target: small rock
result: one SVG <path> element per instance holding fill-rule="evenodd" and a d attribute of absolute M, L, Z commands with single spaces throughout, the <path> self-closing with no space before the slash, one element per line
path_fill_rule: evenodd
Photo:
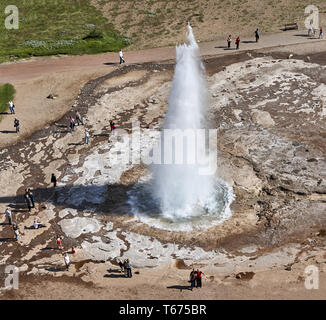
<path fill-rule="evenodd" d="M 274 121 L 268 112 L 264 111 L 256 110 L 252 112 L 252 121 L 258 125 L 260 125 L 264 127 L 271 127 L 275 125 L 275 123 Z"/>
<path fill-rule="evenodd" d="M 53 94 L 49 94 L 47 97 L 47 99 L 56 99 L 57 97 L 57 95 Z"/>
<path fill-rule="evenodd" d="M 292 270 L 292 267 L 291 266 L 288 266 L 283 270 L 290 271 Z"/>

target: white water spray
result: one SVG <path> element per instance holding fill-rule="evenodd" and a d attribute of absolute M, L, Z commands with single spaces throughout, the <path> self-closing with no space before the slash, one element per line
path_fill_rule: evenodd
<path fill-rule="evenodd" d="M 176 65 L 169 100 L 169 105 L 162 131 L 164 133 L 161 142 L 161 148 L 163 164 L 152 165 L 152 177 L 145 178 L 137 184 L 129 194 L 129 202 L 133 212 L 141 221 L 163 229 L 182 231 L 205 228 L 221 222 L 228 218 L 231 214 L 229 207 L 233 199 L 232 189 L 224 182 L 217 178 L 216 173 L 211 175 L 201 175 L 197 157 L 207 158 L 205 144 L 198 142 L 198 130 L 206 125 L 204 116 L 208 110 L 208 93 L 204 66 L 200 59 L 200 52 L 190 25 L 188 23 L 188 43 L 176 47 Z M 164 161 L 166 153 L 166 136 L 165 132 L 176 128 L 183 135 L 185 131 L 193 132 L 196 138 L 192 139 L 187 136 L 183 141 L 183 164 L 176 164 L 177 154 L 180 150 L 175 150 L 176 139 L 172 148 L 174 162 L 171 164 Z M 196 159 L 189 159 L 189 155 L 195 149 Z M 215 164 L 218 160 L 214 158 Z"/>
<path fill-rule="evenodd" d="M 207 110 L 208 95 L 205 77 L 205 69 L 200 59 L 199 48 L 194 37 L 191 26 L 188 24 L 188 44 L 179 45 L 176 49 L 176 64 L 172 87 L 169 98 L 169 107 L 165 118 L 164 129 L 191 129 L 196 134 L 198 129 L 205 126 L 204 119 L 204 115 Z M 196 206 L 200 205 L 202 207 L 214 192 L 212 176 L 204 176 L 199 174 L 199 168 L 198 164 L 189 164 L 188 154 L 188 150 L 195 150 L 199 153 L 205 154 L 205 145 L 201 146 L 197 144 L 195 139 L 187 139 L 184 144 L 184 164 L 164 164 L 155 166 L 153 170 L 154 182 L 154 187 L 153 191 L 156 198 L 160 199 L 162 213 L 167 218 L 174 220 L 202 214 L 201 210 L 196 210 Z M 168 151 L 164 147 L 163 154 L 164 159 L 164 152 Z M 201 151 L 196 149 L 201 147 Z"/>

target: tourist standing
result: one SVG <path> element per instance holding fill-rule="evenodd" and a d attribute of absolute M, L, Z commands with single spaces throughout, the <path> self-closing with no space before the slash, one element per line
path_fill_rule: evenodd
<path fill-rule="evenodd" d="M 18 119 L 16 117 L 14 120 L 14 126 L 16 129 L 16 133 L 19 133 L 20 128 L 20 124 Z"/>
<path fill-rule="evenodd" d="M 70 116 L 70 125 L 69 123 L 70 128 L 70 132 L 71 134 L 74 130 L 75 123 L 74 119 Z"/>
<path fill-rule="evenodd" d="M 259 39 L 259 32 L 258 27 L 255 32 L 256 43 L 258 43 Z"/>
<path fill-rule="evenodd" d="M 202 276 L 204 273 L 198 269 L 197 268 L 196 277 L 196 286 L 197 288 L 201 288 L 202 286 Z"/>
<path fill-rule="evenodd" d="M 191 282 L 190 288 L 192 292 L 194 285 L 195 287 L 196 274 L 195 269 L 193 269 L 190 274 L 190 284 Z"/>
<path fill-rule="evenodd" d="M 119 50 L 120 64 L 125 63 L 125 61 L 123 57 L 123 54 L 122 49 Z"/>
<path fill-rule="evenodd" d="M 240 42 L 240 38 L 239 35 L 236 39 L 235 43 L 236 45 L 236 49 L 239 49 Z"/>
<path fill-rule="evenodd" d="M 58 237 L 56 241 L 56 243 L 58 247 L 59 250 L 62 250 L 63 248 L 62 241 L 62 237 Z"/>
<path fill-rule="evenodd" d="M 67 272 L 69 269 L 70 263 L 70 259 L 67 253 L 64 253 L 64 260 L 66 267 Z"/>
<path fill-rule="evenodd" d="M 232 48 L 231 47 L 232 37 L 230 34 L 227 39 L 228 49 Z"/>
<path fill-rule="evenodd" d="M 28 193 L 26 189 L 25 191 L 25 194 L 24 195 L 25 201 L 27 205 L 29 212 L 31 212 L 32 207 L 32 203 L 31 201 Z"/>
<path fill-rule="evenodd" d="M 52 173 L 51 179 L 51 183 L 53 183 L 53 186 L 55 189 L 57 182 L 56 176 Z"/>
<path fill-rule="evenodd" d="M 83 126 L 84 125 L 80 114 L 77 110 L 76 113 L 76 121 L 79 127 L 80 122 Z"/>
<path fill-rule="evenodd" d="M 7 207 L 5 211 L 6 216 L 8 219 L 8 224 L 11 225 L 12 225 L 12 215 L 11 211 L 9 207 Z"/>
<path fill-rule="evenodd" d="M 35 207 L 34 197 L 32 192 L 30 188 L 26 190 L 28 191 L 27 192 L 29 197 L 32 204 L 32 208 L 36 208 Z"/>
<path fill-rule="evenodd" d="M 9 104 L 9 107 L 11 114 L 15 114 L 15 108 L 13 102 L 13 101 L 10 100 L 8 104 Z"/>
<path fill-rule="evenodd" d="M 132 277 L 132 263 L 128 260 L 130 259 L 127 259 L 126 264 L 127 273 L 127 277 L 130 278 Z"/>
<path fill-rule="evenodd" d="M 124 264 L 119 260 L 118 264 L 119 264 L 120 269 L 120 273 L 122 273 L 124 270 Z"/>
<path fill-rule="evenodd" d="M 308 35 L 309 37 L 312 36 L 313 32 L 313 26 L 311 22 L 309 25 L 308 31 Z"/>
<path fill-rule="evenodd" d="M 321 27 L 320 30 L 319 39 L 323 39 L 323 30 Z"/>
<path fill-rule="evenodd" d="M 15 237 L 15 240 L 18 241 L 19 237 L 19 229 L 16 223 L 13 224 L 13 229 Z"/>
<path fill-rule="evenodd" d="M 125 259 L 123 263 L 123 269 L 125 277 L 127 277 L 127 259 Z"/>
<path fill-rule="evenodd" d="M 89 144 L 89 141 L 90 137 L 89 132 L 86 130 L 85 131 L 85 144 Z"/>

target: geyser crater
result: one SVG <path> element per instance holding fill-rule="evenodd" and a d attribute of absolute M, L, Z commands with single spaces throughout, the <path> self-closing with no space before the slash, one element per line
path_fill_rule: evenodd
<path fill-rule="evenodd" d="M 170 157 L 175 162 L 152 165 L 150 175 L 140 179 L 136 185 L 128 192 L 128 203 L 131 207 L 131 211 L 139 221 L 160 229 L 178 231 L 188 231 L 196 229 L 205 229 L 223 222 L 231 216 L 230 206 L 235 197 L 231 186 L 217 177 L 216 168 L 212 174 L 201 174 L 198 156 L 206 159 L 205 163 L 211 163 L 208 157 L 213 157 L 214 167 L 217 162 L 217 151 L 206 153 L 207 137 L 198 142 L 198 131 L 207 126 L 205 119 L 208 109 L 208 96 L 205 69 L 201 61 L 198 47 L 190 25 L 188 25 L 188 43 L 176 47 L 176 65 L 169 100 L 169 106 L 161 132 L 178 129 L 182 136 L 174 139 L 174 150 Z M 184 140 L 183 132 L 193 130 L 195 139 L 187 139 L 187 143 L 182 145 L 182 152 L 183 164 L 177 164 L 176 160 L 180 155 L 180 151 L 176 146 L 176 139 Z M 160 151 L 161 156 L 165 159 L 166 145 L 165 133 L 159 140 L 159 146 L 155 149 Z M 197 156 L 195 163 L 189 157 L 193 150 Z M 217 144 L 214 139 L 213 143 L 209 142 L 210 147 L 217 148 Z"/>

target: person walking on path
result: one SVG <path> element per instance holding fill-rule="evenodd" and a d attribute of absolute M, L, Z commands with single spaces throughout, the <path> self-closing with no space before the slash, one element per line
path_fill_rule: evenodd
<path fill-rule="evenodd" d="M 129 260 L 128 258 L 126 262 L 127 276 L 128 278 L 132 278 L 132 264 Z"/>
<path fill-rule="evenodd" d="M 62 254 L 64 255 L 64 260 L 66 267 L 67 272 L 69 269 L 70 263 L 70 259 L 67 253 Z"/>
<path fill-rule="evenodd" d="M 16 223 L 14 223 L 12 227 L 13 227 L 14 234 L 15 236 L 15 240 L 18 241 L 19 237 L 19 229 Z"/>
<path fill-rule="evenodd" d="M 191 292 L 193 289 L 194 286 L 195 288 L 196 273 L 195 269 L 193 269 L 190 274 L 190 284 L 191 282 L 190 287 Z"/>
<path fill-rule="evenodd" d="M 79 127 L 80 123 L 83 125 L 84 125 L 84 124 L 81 117 L 80 113 L 77 111 L 76 112 L 76 121 Z"/>
<path fill-rule="evenodd" d="M 57 180 L 55 175 L 54 174 L 53 172 L 51 178 L 51 183 L 53 183 L 53 187 L 55 188 L 57 183 Z"/>
<path fill-rule="evenodd" d="M 9 107 L 11 114 L 15 114 L 15 107 L 13 101 L 10 100 L 8 104 L 9 104 Z"/>
<path fill-rule="evenodd" d="M 236 39 L 235 44 L 236 44 L 236 48 L 238 51 L 240 43 L 240 38 L 239 35 Z"/>
<path fill-rule="evenodd" d="M 319 39 L 323 39 L 323 30 L 324 29 L 320 28 Z"/>
<path fill-rule="evenodd" d="M 74 119 L 70 116 L 70 125 L 69 123 L 70 129 L 70 133 L 72 133 L 74 131 L 75 123 Z"/>
<path fill-rule="evenodd" d="M 12 225 L 12 215 L 11 211 L 9 207 L 7 207 L 5 211 L 6 216 L 8 219 L 8 224 L 11 225 Z"/>
<path fill-rule="evenodd" d="M 85 144 L 89 144 L 89 141 L 90 137 L 89 132 L 86 130 L 85 131 Z"/>
<path fill-rule="evenodd" d="M 32 207 L 32 203 L 28 193 L 26 189 L 24 196 L 25 200 L 25 201 L 27 205 L 29 212 L 31 212 Z"/>
<path fill-rule="evenodd" d="M 196 286 L 197 288 L 201 288 L 202 286 L 202 276 L 204 273 L 198 269 L 197 268 L 196 275 Z"/>
<path fill-rule="evenodd" d="M 30 188 L 25 191 L 27 192 L 29 197 L 32 204 L 32 208 L 36 208 L 35 207 L 34 197 L 32 192 Z"/>
<path fill-rule="evenodd" d="M 230 34 L 227 39 L 228 49 L 232 48 L 231 47 L 232 37 Z"/>
<path fill-rule="evenodd" d="M 14 120 L 14 126 L 16 129 L 16 133 L 19 133 L 20 128 L 20 124 L 18 119 L 16 117 Z"/>
<path fill-rule="evenodd" d="M 125 63 L 125 61 L 123 57 L 123 54 L 122 49 L 119 50 L 120 64 Z"/>
<path fill-rule="evenodd" d="M 256 43 L 260 42 L 259 41 L 259 32 L 258 27 L 255 32 Z"/>

